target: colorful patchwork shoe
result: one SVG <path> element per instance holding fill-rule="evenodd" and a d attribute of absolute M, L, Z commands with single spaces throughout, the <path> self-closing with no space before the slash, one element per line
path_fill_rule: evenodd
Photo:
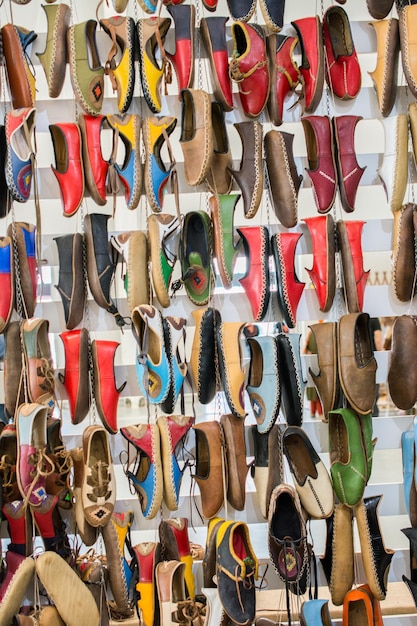
<path fill-rule="evenodd" d="M 16 553 L 11 550 L 6 551 L 7 574 L 0 587 L 0 610 L 2 618 L 5 624 L 12 624 L 14 616 L 19 611 L 27 590 L 33 578 L 35 571 L 35 560 L 31 557 L 26 557 Z"/>
<path fill-rule="evenodd" d="M 167 9 L 174 22 L 175 30 L 175 53 L 166 53 L 174 68 L 177 77 L 178 87 L 178 93 L 187 88 L 192 88 L 194 80 L 194 49 L 195 27 L 195 7 L 193 4 L 187 5 L 182 5 L 170 4 Z"/>
<path fill-rule="evenodd" d="M 242 237 L 246 260 L 246 268 L 245 275 L 238 280 L 244 289 L 250 304 L 253 318 L 254 321 L 260 321 L 265 317 L 268 307 L 270 295 L 269 288 L 269 235 L 268 230 L 265 226 L 255 227 L 245 227 L 237 228 L 237 231 Z"/>
<path fill-rule="evenodd" d="M 28 395 L 31 402 L 46 405 L 51 412 L 55 404 L 55 386 L 54 373 L 48 333 L 49 331 L 49 321 L 45 319 L 35 318 L 31 318 L 24 321 L 22 325 L 23 342 L 28 386 Z"/>
<path fill-rule="evenodd" d="M 155 622 L 155 616 L 157 609 L 157 593 L 155 577 L 155 568 L 157 563 L 161 561 L 160 552 L 160 544 L 156 542 L 144 542 L 132 547 L 133 552 L 138 568 L 138 580 L 136 584 L 137 600 L 137 608 L 138 614 L 144 626 L 153 626 Z"/>
<path fill-rule="evenodd" d="M 145 519 L 152 519 L 156 516 L 160 509 L 163 497 L 163 478 L 160 439 L 160 430 L 157 424 L 140 424 L 142 425 L 123 427 L 120 430 L 122 435 L 135 449 L 137 453 L 132 465 L 126 467 L 125 472 L 140 501 L 141 509 Z"/>
<path fill-rule="evenodd" d="M 133 573 L 129 566 L 125 556 L 125 545 L 134 517 L 133 511 L 125 511 L 123 512 L 114 512 L 109 523 L 103 527 L 103 537 L 106 554 L 106 561 L 108 576 L 108 583 L 110 587 L 116 609 L 120 613 L 127 616 L 132 614 L 129 597 Z"/>
<path fill-rule="evenodd" d="M 221 323 L 221 319 L 219 311 L 211 307 L 204 309 L 198 309 L 191 312 L 195 323 L 195 328 L 191 352 L 190 365 L 192 376 L 194 389 L 201 404 L 207 404 L 211 402 L 215 395 L 216 391 L 216 365 L 217 357 L 216 328 Z"/>
<path fill-rule="evenodd" d="M 67 41 L 71 82 L 75 97 L 78 103 L 86 113 L 94 116 L 99 114 L 102 107 L 104 96 L 104 69 L 101 65 L 96 40 L 96 34 L 97 22 L 91 19 L 84 22 L 70 26 L 67 32 Z"/>
<path fill-rule="evenodd" d="M 2 497 L 3 505 L 20 499 L 21 497 L 16 478 L 17 446 L 16 424 L 9 423 L 5 425 L 0 435 L 0 485 L 2 489 Z M 0 518 L 2 513 L 0 510 Z"/>
<path fill-rule="evenodd" d="M 35 133 L 36 109 L 32 108 L 21 108 L 7 112 L 5 118 L 6 140 L 7 141 L 5 170 L 6 174 L 6 182 L 11 195 L 16 202 L 25 202 L 29 199 L 31 188 L 33 173 L 33 161 L 35 153 L 34 143 Z"/>
<path fill-rule="evenodd" d="M 170 178 L 175 165 L 175 161 L 172 155 L 169 137 L 176 127 L 177 119 L 173 117 L 166 116 L 161 118 L 155 117 L 148 117 L 143 120 L 143 139 L 145 146 L 145 150 L 144 183 L 146 196 L 151 208 L 155 212 L 160 212 L 163 207 L 165 188 Z M 161 151 L 164 146 L 167 149 L 170 160 L 169 166 L 164 165 L 161 155 Z"/>
<path fill-rule="evenodd" d="M 179 499 L 179 494 L 183 473 L 185 466 L 181 469 L 178 460 L 181 456 L 181 446 L 184 446 L 184 442 L 189 430 L 193 424 L 195 418 L 187 416 L 181 415 L 179 416 L 160 416 L 157 420 L 157 424 L 160 434 L 161 450 L 163 474 L 164 489 L 163 498 L 166 505 L 170 511 L 174 511 L 178 509 Z"/>
<path fill-rule="evenodd" d="M 240 345 L 240 339 L 244 324 L 240 322 L 221 322 L 217 328 L 218 362 L 221 380 L 231 412 L 237 417 L 244 418 L 246 414 L 245 409 L 244 391 L 245 389 L 245 371 L 242 364 L 242 353 Z"/>
<path fill-rule="evenodd" d="M 14 25 L 10 23 L 3 26 L 1 30 L 4 58 L 7 71 L 8 87 L 10 93 L 13 109 L 27 108 L 31 108 L 35 106 L 36 96 L 35 75 L 32 71 L 33 67 L 29 61 L 29 57 L 26 49 L 37 37 L 36 33 Z"/>
<path fill-rule="evenodd" d="M 95 528 L 106 525 L 111 519 L 116 499 L 116 484 L 108 434 L 104 428 L 94 424 L 85 428 L 82 436 L 84 463 L 84 475 L 81 490 L 81 496 L 85 518 L 90 525 Z"/>
<path fill-rule="evenodd" d="M 101 146 L 101 132 L 107 125 L 107 119 L 105 115 L 92 116 L 81 113 L 78 118 L 78 124 L 81 132 L 82 140 L 82 146 L 83 162 L 85 178 L 85 184 L 91 196 L 96 203 L 101 206 L 105 205 L 107 201 L 106 194 L 106 185 L 109 162 L 103 158 Z"/>
<path fill-rule="evenodd" d="M 296 317 L 298 305 L 304 290 L 305 284 L 298 279 L 295 268 L 295 252 L 297 244 L 303 233 L 283 232 L 278 232 L 271 236 L 271 246 L 275 262 L 277 287 L 277 297 L 279 306 L 285 321 L 289 328 L 294 328 L 296 324 Z"/>
<path fill-rule="evenodd" d="M 135 39 L 136 41 L 135 24 L 133 18 L 126 16 L 115 16 L 109 18 L 100 20 L 100 24 L 104 30 L 110 37 L 113 43 L 110 49 L 105 66 L 105 72 L 110 78 L 112 84 L 113 92 L 117 92 L 117 104 L 119 112 L 123 114 L 127 111 L 131 103 L 133 95 L 135 82 Z M 116 56 L 121 58 L 116 61 Z"/>
<path fill-rule="evenodd" d="M 158 404 L 164 401 L 168 395 L 170 388 L 170 365 L 165 345 L 162 318 L 161 312 L 152 305 L 142 305 L 132 310 L 132 333 L 137 343 L 136 374 L 141 391 L 147 400 L 153 404 Z"/>
<path fill-rule="evenodd" d="M 174 412 L 175 406 L 183 385 L 187 372 L 187 367 L 185 350 L 186 338 L 186 319 L 179 317 L 168 316 L 163 318 L 164 338 L 167 354 L 170 361 L 170 388 L 167 397 L 161 404 L 161 408 L 164 412 L 169 414 Z M 179 349 L 182 344 L 182 350 Z"/>
<path fill-rule="evenodd" d="M 212 280 L 211 258 L 212 252 L 212 225 L 210 217 L 205 211 L 189 211 L 185 216 L 182 228 L 179 251 L 179 256 L 181 264 L 182 278 L 188 298 L 192 303 L 199 306 L 203 306 L 207 304 L 211 294 Z"/>
<path fill-rule="evenodd" d="M 123 163 L 120 167 L 117 162 L 117 140 L 115 143 L 112 154 L 109 161 L 110 167 L 114 169 L 123 186 L 125 193 L 125 198 L 128 209 L 133 210 L 138 206 L 142 188 L 142 168 L 140 150 L 141 116 L 134 114 L 127 114 L 123 115 L 108 115 L 107 119 L 111 127 L 124 144 L 125 154 Z"/>
<path fill-rule="evenodd" d="M 228 288 L 232 287 L 234 268 L 239 251 L 241 241 L 235 244 L 234 236 L 233 219 L 236 206 L 241 196 L 237 194 L 212 195 L 209 200 L 213 225 L 214 243 L 214 252 L 217 260 L 219 273 L 224 287 Z"/>
<path fill-rule="evenodd" d="M 226 24 L 229 18 L 221 16 L 201 17 L 201 37 L 207 52 L 210 65 L 215 100 L 221 103 L 225 111 L 233 111 L 233 106 L 232 86 L 229 74 L 229 66 L 227 45 L 226 38 Z"/>
<path fill-rule="evenodd" d="M 127 383 L 125 382 L 117 388 L 114 368 L 115 354 L 117 349 L 120 344 L 116 341 L 100 340 L 93 340 L 91 345 L 94 379 L 94 395 L 96 403 L 97 411 L 107 431 L 111 434 L 117 433 L 117 410 L 119 397 Z"/>
<path fill-rule="evenodd" d="M 276 422 L 268 433 L 259 433 L 257 424 L 251 426 L 250 428 L 253 440 L 254 450 L 254 460 L 251 466 L 251 476 L 255 485 L 257 498 L 260 510 L 264 519 L 267 519 L 270 500 L 272 492 L 275 487 L 283 482 L 283 469 L 281 461 L 282 457 L 282 429 Z"/>
<path fill-rule="evenodd" d="M 36 305 L 37 295 L 38 273 L 36 254 L 36 229 L 34 225 L 23 222 L 13 222 L 8 226 L 7 235 L 11 240 L 13 244 L 13 252 L 17 255 L 17 259 L 20 270 L 20 284 L 24 310 L 28 317 L 33 317 Z M 15 307 L 17 311 L 16 294 L 15 292 Z"/>
<path fill-rule="evenodd" d="M 13 310 L 14 300 L 14 270 L 12 244 L 10 237 L 6 236 L 4 237 L 0 237 L 0 295 L 0 333 L 3 333 L 9 322 Z"/>
<path fill-rule="evenodd" d="M 19 405 L 25 402 L 25 396 L 23 387 L 20 383 L 23 368 L 21 347 L 21 323 L 18 321 L 11 321 L 6 329 L 4 333 L 5 344 L 4 363 L 4 413 L 6 418 L 10 422 L 14 421 L 15 414 Z"/>
<path fill-rule="evenodd" d="M 144 96 L 148 106 L 152 112 L 156 114 L 161 111 L 161 94 L 162 80 L 166 71 L 166 66 L 168 62 L 164 48 L 164 44 L 167 33 L 171 24 L 171 18 L 151 17 L 151 18 L 139 19 L 137 24 L 139 44 L 140 64 L 140 74 Z M 156 55 L 158 51 L 161 55 Z"/>
<path fill-rule="evenodd" d="M 81 233 L 74 233 L 53 238 L 58 248 L 59 266 L 59 276 L 58 285 L 54 285 L 59 292 L 63 305 L 66 329 L 71 330 L 80 324 L 83 318 L 86 299 L 85 280 L 83 266 L 83 237 Z"/>
<path fill-rule="evenodd" d="M 48 88 L 49 98 L 58 98 L 64 85 L 66 69 L 67 49 L 67 31 L 69 27 L 71 18 L 71 11 L 69 6 L 65 4 L 58 4 L 54 5 L 41 5 L 45 12 L 47 20 L 47 29 L 46 44 L 44 52 L 36 54 L 45 72 Z"/>
<path fill-rule="evenodd" d="M 121 275 L 127 296 L 128 303 L 130 311 L 142 304 L 148 304 L 150 299 L 150 290 L 148 270 L 148 242 L 145 232 L 141 231 L 128 231 L 115 236 L 111 236 L 111 243 L 113 247 L 118 253 L 121 264 Z"/>
<path fill-rule="evenodd" d="M 65 388 L 68 397 L 71 422 L 77 424 L 83 421 L 89 411 L 90 405 L 90 380 L 88 358 L 88 344 L 89 340 L 88 331 L 84 328 L 64 332 L 59 335 L 63 343 L 65 356 L 65 367 L 64 374 L 59 374 L 59 379 L 61 383 Z"/>
<path fill-rule="evenodd" d="M 148 219 L 152 280 L 154 290 L 160 304 L 165 308 L 170 306 L 169 289 L 175 264 L 177 260 L 179 248 L 180 231 L 181 225 L 178 217 L 162 213 L 160 214 L 151 214 Z"/>
<path fill-rule="evenodd" d="M 278 361 L 278 346 L 274 337 L 266 335 L 247 339 L 250 351 L 250 362 L 247 385 L 246 387 L 256 422 L 258 432 L 262 434 L 267 433 L 271 430 L 278 416 L 281 402 L 281 394 Z"/>
<path fill-rule="evenodd" d="M 161 520 L 159 527 L 159 535 L 161 546 L 161 550 L 164 555 L 165 560 L 176 560 L 185 563 L 184 573 L 184 577 L 187 590 L 187 597 L 195 598 L 195 580 L 192 568 L 193 566 L 193 559 L 191 555 L 189 538 L 188 533 L 188 518 L 180 517 L 178 518 L 172 518 L 165 520 Z"/>
<path fill-rule="evenodd" d="M 70 122 L 49 125 L 49 129 L 51 134 L 54 152 L 56 167 L 51 166 L 53 172 L 59 184 L 61 198 L 63 206 L 63 215 L 66 217 L 72 217 L 78 211 L 84 196 L 84 173 L 81 142 L 81 133 L 78 124 Z"/>

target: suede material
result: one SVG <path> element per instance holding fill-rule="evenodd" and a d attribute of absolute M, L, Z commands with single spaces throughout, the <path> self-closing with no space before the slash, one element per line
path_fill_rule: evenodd
<path fill-rule="evenodd" d="M 375 69 L 369 73 L 373 83 L 377 96 L 379 108 L 383 117 L 389 117 L 395 102 L 397 92 L 393 78 L 398 75 L 398 69 L 400 45 L 399 32 L 399 22 L 397 18 L 390 18 L 385 20 L 370 22 L 371 26 L 374 28 L 377 40 L 377 60 Z M 375 0 L 368 0 L 368 7 L 371 2 L 374 4 Z M 392 4 L 392 0 L 387 1 Z"/>
<path fill-rule="evenodd" d="M 55 286 L 61 297 L 64 310 L 65 324 L 67 329 L 71 330 L 80 324 L 83 318 L 86 296 L 85 289 L 83 265 L 83 237 L 81 233 L 76 233 L 53 238 L 57 245 L 59 260 L 59 276 L 58 285 Z"/>
<path fill-rule="evenodd" d="M 256 121 L 235 122 L 234 126 L 238 133 L 242 144 L 242 155 L 239 170 L 233 169 L 229 170 L 240 189 L 242 193 L 245 217 L 249 219 L 255 216 L 261 203 L 263 188 L 262 147 L 263 126 Z"/>
<path fill-rule="evenodd" d="M 102 107 L 104 96 L 104 69 L 101 65 L 96 40 L 96 32 L 97 24 L 96 20 L 88 20 L 69 27 L 67 33 L 67 44 L 69 61 L 70 75 L 71 82 L 76 100 L 84 111 L 89 114 L 94 116 L 100 113 Z"/>
<path fill-rule="evenodd" d="M 204 423 L 194 425 L 196 444 L 196 465 L 194 477 L 200 490 L 201 502 L 203 516 L 208 519 L 215 517 L 222 507 L 226 496 L 223 489 L 227 489 L 227 481 L 225 449 L 223 430 L 219 422 L 215 421 L 209 421 Z"/>
<path fill-rule="evenodd" d="M 190 186 L 196 186 L 201 184 L 205 179 L 211 167 L 213 154 L 212 108 L 209 94 L 202 90 L 184 89 L 181 93 L 182 110 L 181 117 L 181 129 L 180 144 L 184 158 L 184 169 L 187 182 Z"/>
<path fill-rule="evenodd" d="M 415 316 L 407 315 L 402 315 L 397 317 L 393 325 L 392 338 L 391 357 L 388 372 L 388 384 L 390 396 L 397 407 L 403 410 L 407 410 L 413 407 L 417 398 L 417 376 L 416 372 L 417 362 L 417 320 Z M 403 384 L 406 379 L 408 384 Z"/>
<path fill-rule="evenodd" d="M 352 509 L 346 505 L 341 503 L 336 503 L 333 516 L 326 519 L 326 525 L 327 531 L 326 535 L 325 554 L 320 559 L 330 590 L 332 602 L 337 606 L 341 606 L 347 593 L 351 588 L 354 582 L 354 557 L 353 534 L 353 524 Z"/>

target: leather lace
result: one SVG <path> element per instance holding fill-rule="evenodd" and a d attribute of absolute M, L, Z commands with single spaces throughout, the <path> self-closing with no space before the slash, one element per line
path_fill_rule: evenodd
<path fill-rule="evenodd" d="M 190 598 L 177 603 L 177 610 L 173 615 L 173 621 L 184 626 L 204 626 L 206 612 L 206 608 L 201 602 L 197 602 Z"/>

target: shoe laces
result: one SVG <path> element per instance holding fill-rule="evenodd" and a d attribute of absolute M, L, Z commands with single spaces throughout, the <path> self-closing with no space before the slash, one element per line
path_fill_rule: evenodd
<path fill-rule="evenodd" d="M 5 454 L 1 457 L 0 462 L 0 471 L 3 475 L 2 488 L 6 493 L 14 493 L 10 490 L 14 490 L 14 486 L 16 482 L 16 463 L 10 456 Z"/>
<path fill-rule="evenodd" d="M 262 61 L 258 60 L 247 72 L 242 72 L 240 68 L 240 62 L 238 58 L 232 56 L 229 66 L 229 76 L 232 81 L 238 84 L 239 90 L 242 93 L 246 95 L 250 93 L 242 90 L 241 85 L 242 82 L 254 74 L 254 72 L 266 65 L 266 61 Z"/>
<path fill-rule="evenodd" d="M 40 357 L 40 364 L 37 369 L 37 375 L 44 379 L 40 386 L 42 390 L 54 393 L 55 383 L 54 371 L 51 362 L 51 360 L 45 357 Z"/>
<path fill-rule="evenodd" d="M 190 598 L 177 603 L 177 610 L 173 616 L 173 622 L 187 626 L 204 626 L 206 613 L 206 607 L 201 602 L 197 602 Z"/>

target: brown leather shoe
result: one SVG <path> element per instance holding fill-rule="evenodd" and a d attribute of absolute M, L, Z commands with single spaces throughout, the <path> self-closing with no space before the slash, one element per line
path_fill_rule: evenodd
<path fill-rule="evenodd" d="M 240 337 L 245 323 L 237 322 L 221 322 L 217 328 L 218 363 L 222 385 L 231 411 L 237 418 L 245 418 L 245 400 L 244 396 L 245 384 L 245 371 L 243 367 L 243 362 L 240 344 Z"/>
<path fill-rule="evenodd" d="M 282 429 L 278 424 L 274 424 L 270 431 L 265 433 L 260 433 L 256 424 L 250 427 L 253 439 L 254 447 L 254 460 L 251 466 L 251 475 L 255 484 L 259 506 L 263 517 L 267 519 L 268 515 L 269 505 L 273 489 L 283 481 L 282 450 Z"/>
<path fill-rule="evenodd" d="M 411 409 L 415 404 L 417 397 L 417 317 L 410 315 L 401 315 L 395 319 L 392 331 L 392 340 L 391 355 L 388 373 L 388 385 L 390 395 L 394 403 L 399 409 L 406 410 Z"/>
<path fill-rule="evenodd" d="M 409 88 L 415 99 L 417 97 L 417 52 L 415 34 L 415 26 L 417 18 L 417 5 L 400 2 L 397 7 L 399 18 L 399 28 L 401 55 L 403 70 Z"/>
<path fill-rule="evenodd" d="M 231 505 L 235 510 L 242 511 L 245 506 L 245 499 L 246 491 L 245 487 L 246 479 L 249 467 L 246 461 L 245 430 L 244 420 L 233 415 L 229 414 L 223 414 L 220 419 L 224 434 L 226 451 L 228 482 L 227 499 Z"/>
<path fill-rule="evenodd" d="M 201 502 L 203 516 L 209 519 L 215 517 L 222 507 L 226 495 L 223 490 L 227 485 L 226 480 L 224 440 L 223 429 L 219 422 L 213 420 L 192 426 L 195 432 L 196 464 L 194 478 L 200 490 Z"/>
<path fill-rule="evenodd" d="M 353 533 L 353 524 L 352 509 L 344 503 L 336 503 L 333 515 L 326 519 L 326 524 L 327 532 L 326 536 L 325 553 L 320 559 L 329 587 L 333 604 L 337 606 L 342 605 L 345 595 L 352 587 L 354 580 L 354 556 Z"/>
<path fill-rule="evenodd" d="M 232 177 L 229 170 L 233 167 L 232 154 L 226 128 L 224 106 L 219 102 L 211 102 L 211 109 L 212 128 L 213 142 L 213 153 L 210 168 L 207 174 L 206 182 L 210 190 L 213 194 L 227 194 L 231 191 L 232 185 Z"/>
<path fill-rule="evenodd" d="M 213 156 L 213 139 L 211 105 L 209 94 L 202 90 L 188 89 L 184 89 L 181 93 L 182 108 L 181 129 L 180 145 L 184 156 L 184 170 L 187 183 L 191 186 L 198 186 L 204 181 L 210 169 Z"/>
<path fill-rule="evenodd" d="M 387 17 L 391 10 L 394 4 L 394 0 L 366 0 L 367 7 L 370 14 L 374 19 L 378 20 L 382 20 Z"/>
<path fill-rule="evenodd" d="M 262 141 L 263 127 L 258 121 L 246 121 L 233 124 L 239 134 L 242 144 L 242 156 L 239 170 L 230 169 L 231 174 L 240 188 L 242 193 L 245 217 L 248 219 L 254 217 L 260 205 L 262 197 L 263 187 L 262 152 Z"/>
<path fill-rule="evenodd" d="M 369 321 L 369 313 L 362 312 L 348 314 L 341 317 L 338 326 L 338 362 L 340 382 L 344 393 L 348 402 L 356 413 L 365 414 L 370 413 L 374 405 L 376 393 L 376 374 L 377 364 L 372 350 Z"/>
<path fill-rule="evenodd" d="M 395 294 L 399 301 L 404 302 L 409 302 L 414 296 L 416 290 L 414 285 L 415 263 L 414 239 L 417 226 L 416 205 L 409 202 L 399 210 L 393 213 L 392 250 L 392 262 L 393 266 L 392 277 L 393 285 Z"/>
<path fill-rule="evenodd" d="M 12 108 L 17 109 L 25 107 L 34 107 L 36 99 L 35 77 L 32 71 L 32 67 L 28 63 L 28 56 L 26 52 L 26 47 L 32 43 L 37 37 L 36 33 L 16 26 L 10 23 L 3 26 L 1 30 L 4 58 L 7 71 L 8 82 L 8 86 L 12 102 Z"/>
<path fill-rule="evenodd" d="M 340 392 L 340 386 L 338 374 L 337 357 L 337 322 L 326 322 L 314 324 L 309 327 L 311 330 L 315 339 L 317 348 L 317 355 L 319 370 L 316 375 L 309 367 L 309 373 L 317 390 L 323 409 L 323 415 L 324 421 L 328 422 L 328 412 L 339 406 Z"/>
<path fill-rule="evenodd" d="M 375 89 L 381 114 L 385 117 L 389 116 L 395 102 L 397 91 L 396 81 L 392 79 L 398 75 L 398 67 L 400 46 L 399 31 L 399 24 L 398 19 L 394 18 L 369 23 L 374 27 L 377 40 L 377 61 L 375 69 L 369 73 Z"/>

